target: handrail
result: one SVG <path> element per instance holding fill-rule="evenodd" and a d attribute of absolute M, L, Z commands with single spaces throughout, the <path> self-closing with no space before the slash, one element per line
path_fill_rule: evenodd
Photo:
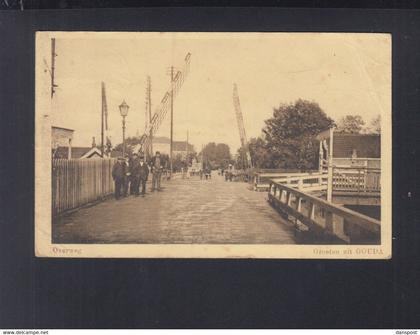
<path fill-rule="evenodd" d="M 289 183 L 295 181 L 303 181 L 315 179 L 324 179 L 328 178 L 328 175 L 325 173 L 316 173 L 318 174 L 304 175 L 300 176 L 296 176 L 281 178 L 281 177 L 273 179 L 272 180 L 276 182 L 284 182 Z"/>
<path fill-rule="evenodd" d="M 331 203 L 303 192 L 297 189 L 271 179 L 268 193 L 270 201 L 273 202 L 288 214 L 302 222 L 310 228 L 320 229 L 333 234 L 340 239 L 347 242 L 358 239 L 353 236 L 344 236 L 344 226 L 349 225 L 356 225 L 361 230 L 377 236 L 380 234 L 380 221 L 359 213 Z M 315 206 L 325 211 L 325 227 L 315 220 Z M 308 203 L 308 215 L 302 214 L 302 200 Z M 333 215 L 342 218 L 341 229 L 337 229 L 337 222 L 334 222 Z M 296 203 L 292 206 L 292 196 L 296 199 Z M 338 235 L 336 230 L 342 231 Z"/>

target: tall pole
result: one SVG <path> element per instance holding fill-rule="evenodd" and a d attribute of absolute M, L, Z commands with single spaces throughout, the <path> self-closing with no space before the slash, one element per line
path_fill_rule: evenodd
<path fill-rule="evenodd" d="M 101 110 L 101 157 L 104 158 L 104 84 L 102 81 L 101 86 L 102 105 Z"/>
<path fill-rule="evenodd" d="M 330 128 L 329 133 L 329 137 L 328 158 L 328 172 L 327 193 L 327 200 L 328 202 L 332 202 L 333 184 L 333 136 L 334 132 L 333 128 Z"/>
<path fill-rule="evenodd" d="M 123 139 L 123 157 L 125 157 L 125 116 L 123 116 L 122 123 Z"/>
<path fill-rule="evenodd" d="M 173 95 L 174 91 L 173 88 L 174 68 L 175 67 L 171 66 L 171 109 L 170 128 L 170 179 L 172 179 L 173 163 L 173 103 L 174 99 Z"/>
<path fill-rule="evenodd" d="M 152 120 L 151 95 L 151 79 L 149 75 L 148 77 L 148 110 L 149 124 L 151 124 Z M 153 134 L 151 129 L 150 131 L 150 152 L 150 156 L 153 156 Z"/>
<path fill-rule="evenodd" d="M 189 150 L 189 146 L 188 142 L 189 138 L 188 138 L 189 136 L 188 131 L 187 129 L 187 134 L 186 149 L 186 159 L 187 167 L 188 169 L 189 162 L 188 158 Z"/>
<path fill-rule="evenodd" d="M 55 92 L 55 86 L 56 88 L 55 81 L 55 63 L 56 51 L 55 53 L 56 47 L 56 42 L 55 38 L 52 38 L 51 41 L 51 97 L 52 99 Z"/>

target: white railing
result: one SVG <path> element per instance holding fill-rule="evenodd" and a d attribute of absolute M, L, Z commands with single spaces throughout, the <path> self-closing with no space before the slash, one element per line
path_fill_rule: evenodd
<path fill-rule="evenodd" d="M 254 190 L 259 191 L 267 191 L 269 187 L 270 181 L 271 179 L 275 179 L 281 182 L 283 181 L 289 183 L 294 183 L 299 184 L 299 178 L 309 177 L 308 181 L 314 178 L 317 179 L 319 176 L 319 172 L 295 172 L 297 171 L 287 172 L 283 171 L 281 172 L 269 171 L 265 172 L 255 172 L 252 177 L 252 182 Z M 289 178 L 298 178 L 293 180 Z"/>

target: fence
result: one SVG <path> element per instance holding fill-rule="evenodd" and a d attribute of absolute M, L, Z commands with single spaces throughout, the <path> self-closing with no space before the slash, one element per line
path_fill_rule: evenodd
<path fill-rule="evenodd" d="M 307 176 L 313 173 L 318 173 L 318 171 L 313 171 L 303 172 L 298 170 L 274 169 L 260 169 L 260 170 L 252 172 L 249 179 L 253 186 L 253 189 L 257 191 L 267 191 L 269 187 L 270 180 L 274 178 L 287 178 L 303 176 Z"/>
<path fill-rule="evenodd" d="M 343 243 L 358 243 L 362 244 L 379 243 L 380 239 L 380 221 L 374 219 L 359 213 L 334 204 L 273 180 L 271 179 L 268 194 L 270 203 L 279 211 L 293 218 L 297 227 L 300 228 L 302 224 L 313 233 L 317 235 L 322 235 L 323 238 L 330 237 Z"/>
<path fill-rule="evenodd" d="M 380 184 L 381 170 L 377 168 L 361 167 L 334 167 L 333 172 L 333 191 L 349 192 L 360 193 L 380 193 L 381 184 Z"/>
<path fill-rule="evenodd" d="M 114 185 L 112 177 L 112 169 L 115 159 L 53 159 L 52 164 L 52 209 L 53 217 L 68 210 L 73 209 L 97 200 L 101 199 L 110 194 L 114 191 Z"/>

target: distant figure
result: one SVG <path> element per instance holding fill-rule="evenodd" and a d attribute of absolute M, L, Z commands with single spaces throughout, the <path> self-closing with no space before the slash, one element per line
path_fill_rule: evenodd
<path fill-rule="evenodd" d="M 139 184 L 140 184 L 137 188 L 137 194 L 135 195 L 138 195 L 139 191 L 139 187 L 141 184 L 141 193 L 144 198 L 146 191 L 146 184 L 148 177 L 149 173 L 149 169 L 145 161 L 144 160 L 144 156 L 142 155 L 140 155 L 139 160 L 138 176 Z"/>
<path fill-rule="evenodd" d="M 233 175 L 233 168 L 232 164 L 229 164 L 228 169 L 229 170 L 225 171 L 225 181 L 232 181 Z"/>
<path fill-rule="evenodd" d="M 210 168 L 207 167 L 205 170 L 205 176 L 206 180 L 211 179 L 211 172 Z"/>
<path fill-rule="evenodd" d="M 199 171 L 200 180 L 204 179 L 203 178 L 203 172 L 201 168 Z"/>
<path fill-rule="evenodd" d="M 116 199 L 119 200 L 122 194 L 123 196 L 124 192 L 124 187 L 126 176 L 127 166 L 123 157 L 119 157 L 114 165 L 112 169 L 112 177 L 114 181 L 115 185 L 115 187 L 114 194 Z"/>
<path fill-rule="evenodd" d="M 162 163 L 162 159 L 159 151 L 156 151 L 156 155 L 152 158 L 151 162 L 152 178 L 152 192 L 156 190 L 161 191 L 161 177 L 163 165 Z"/>

